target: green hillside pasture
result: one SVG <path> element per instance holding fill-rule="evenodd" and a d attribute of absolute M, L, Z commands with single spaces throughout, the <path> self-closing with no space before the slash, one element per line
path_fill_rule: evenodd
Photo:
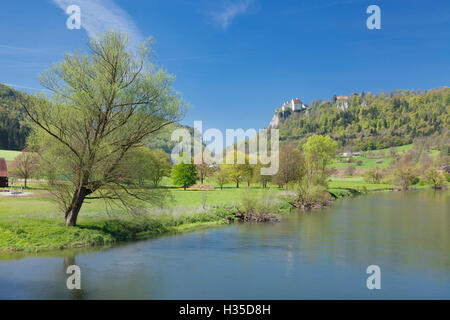
<path fill-rule="evenodd" d="M 14 160 L 14 159 L 20 152 L 21 151 L 7 150 L 0 150 L 0 158 L 4 158 L 7 160 L 5 161 L 10 161 Z"/>

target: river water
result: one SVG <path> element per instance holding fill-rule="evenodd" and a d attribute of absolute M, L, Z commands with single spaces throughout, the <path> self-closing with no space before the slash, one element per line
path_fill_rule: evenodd
<path fill-rule="evenodd" d="M 330 208 L 309 213 L 295 213 L 274 224 L 239 224 L 147 240 L 94 251 L 63 251 L 45 256 L 27 257 L 15 256 L 0 260 L 0 299 L 244 299 L 450 299 L 450 192 L 414 191 L 409 192 L 379 193 L 338 201 Z M 66 267 L 75 263 L 81 271 L 81 290 L 69 291 L 66 286 Z M 381 290 L 369 290 L 366 285 L 368 265 L 378 265 L 381 271 Z"/>

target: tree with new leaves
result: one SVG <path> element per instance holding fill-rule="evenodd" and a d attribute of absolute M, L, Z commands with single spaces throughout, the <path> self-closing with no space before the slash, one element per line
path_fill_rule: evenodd
<path fill-rule="evenodd" d="M 327 176 L 327 166 L 332 163 L 336 156 L 337 147 L 337 143 L 328 136 L 313 135 L 308 138 L 306 143 L 302 147 L 304 153 L 305 161 L 305 170 L 308 180 L 314 183 L 320 183 L 324 184 Z"/>
<path fill-rule="evenodd" d="M 374 169 L 368 170 L 364 173 L 364 178 L 367 182 L 371 183 L 376 184 L 380 183 L 383 176 L 382 172 L 378 166 L 377 165 Z"/>
<path fill-rule="evenodd" d="M 426 181 L 427 181 L 433 185 L 433 187 L 435 190 L 441 188 L 445 181 L 444 176 L 435 168 L 429 168 L 425 173 L 425 177 Z"/>
<path fill-rule="evenodd" d="M 158 201 L 162 198 L 154 192 L 132 187 L 134 174 L 127 162 L 129 153 L 143 144 L 145 140 L 158 134 L 162 128 L 180 119 L 183 114 L 183 102 L 172 88 L 173 77 L 150 62 L 151 41 L 145 42 L 139 50 L 129 50 L 127 36 L 119 33 L 107 32 L 101 37 L 90 41 L 88 54 L 66 54 L 63 60 L 41 75 L 40 82 L 52 94 L 48 96 L 41 95 L 24 98 L 22 105 L 32 129 L 32 139 L 43 161 L 52 192 L 56 196 L 65 212 L 66 226 L 75 226 L 79 212 L 86 199 L 102 199 L 119 203 L 127 208 L 131 208 L 145 201 Z"/>
<path fill-rule="evenodd" d="M 406 152 L 396 161 L 391 164 L 392 168 L 393 168 L 392 172 L 394 179 L 394 183 L 399 186 L 400 186 L 402 190 L 408 190 L 410 186 L 415 184 L 419 182 L 418 173 L 418 169 L 416 166 L 416 160 L 413 152 Z"/>
<path fill-rule="evenodd" d="M 213 177 L 214 179 L 220 187 L 222 191 L 224 184 L 225 184 L 229 182 L 229 174 L 225 166 L 227 165 L 222 165 L 219 169 L 214 172 Z"/>
<path fill-rule="evenodd" d="M 259 160 L 256 166 L 255 165 L 254 171 L 255 181 L 260 182 L 263 189 L 267 188 L 268 183 L 272 181 L 272 175 L 265 175 L 261 174 L 261 169 L 269 167 L 269 165 L 263 165 Z"/>
<path fill-rule="evenodd" d="M 288 184 L 292 182 L 298 182 L 301 180 L 304 173 L 304 158 L 300 151 L 292 145 L 283 145 L 279 151 L 279 169 L 276 175 L 274 175 L 272 181 L 278 185 L 288 188 Z"/>
<path fill-rule="evenodd" d="M 30 177 L 38 170 L 39 160 L 38 155 L 29 149 L 24 149 L 21 153 L 14 158 L 13 175 L 24 180 L 24 187 L 27 188 L 27 182 Z"/>
<path fill-rule="evenodd" d="M 170 175 L 171 166 L 170 157 L 161 149 L 150 150 L 146 147 L 140 147 L 129 152 L 126 158 L 129 167 L 134 175 L 131 181 L 137 181 L 141 187 L 149 184 L 153 187 L 157 187 L 161 181 L 163 177 Z"/>
<path fill-rule="evenodd" d="M 148 164 L 149 170 L 149 179 L 154 187 L 158 186 L 163 178 L 170 176 L 171 169 L 172 167 L 170 157 L 161 149 L 157 149 L 150 151 L 150 155 L 148 159 L 149 165 Z"/>
<path fill-rule="evenodd" d="M 184 162 L 181 162 L 181 163 L 173 166 L 171 175 L 173 183 L 176 185 L 181 185 L 184 189 L 185 190 L 190 186 L 195 184 L 197 180 L 197 173 L 196 168 L 194 164 L 185 164 Z"/>
<path fill-rule="evenodd" d="M 329 194 L 326 192 L 327 178 L 330 172 L 326 167 L 333 162 L 336 155 L 337 143 L 328 136 L 313 135 L 308 138 L 306 143 L 303 145 L 304 163 L 304 174 L 300 182 L 297 186 L 296 206 L 307 209 L 317 206 L 325 206 L 329 201 Z"/>

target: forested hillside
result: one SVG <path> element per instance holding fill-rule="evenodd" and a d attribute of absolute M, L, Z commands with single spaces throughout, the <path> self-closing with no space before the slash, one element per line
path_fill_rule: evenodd
<path fill-rule="evenodd" d="M 279 112 L 280 122 L 280 137 L 283 143 L 302 144 L 312 134 L 329 135 L 343 146 L 359 150 L 372 150 L 407 144 L 411 143 L 415 137 L 423 137 L 438 134 L 444 130 L 450 128 L 450 87 L 425 91 L 416 91 L 404 90 L 387 93 L 374 94 L 368 93 L 353 94 L 348 97 L 348 108 L 342 111 L 337 108 L 336 98 L 323 102 L 317 100 L 304 112 L 292 114 L 283 119 Z"/>
<path fill-rule="evenodd" d="M 18 102 L 21 96 L 25 94 L 21 92 L 0 83 L 0 149 L 13 150 L 20 150 L 24 149 L 29 129 L 23 122 L 23 113 L 22 113 Z M 147 140 L 145 143 L 150 149 L 162 149 L 169 154 L 177 142 L 171 140 L 171 134 L 174 129 L 182 127 L 189 130 L 193 137 L 193 128 L 174 123 L 163 129 L 157 136 Z"/>
<path fill-rule="evenodd" d="M 18 100 L 23 93 L 21 93 L 5 85 L 0 84 L 0 149 L 19 150 L 23 149 L 25 144 L 25 140 L 29 130 L 22 122 L 23 118 L 18 109 Z"/>

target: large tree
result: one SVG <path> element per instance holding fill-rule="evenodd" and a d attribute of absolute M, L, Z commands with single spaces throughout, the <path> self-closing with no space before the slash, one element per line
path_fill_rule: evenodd
<path fill-rule="evenodd" d="M 173 183 L 177 185 L 181 185 L 184 189 L 185 190 L 190 186 L 195 184 L 197 180 L 197 173 L 196 168 L 194 164 L 186 164 L 182 162 L 182 163 L 173 166 L 171 174 L 172 179 Z"/>
<path fill-rule="evenodd" d="M 327 166 L 332 163 L 336 156 L 337 147 L 337 143 L 328 136 L 313 135 L 308 138 L 306 143 L 302 147 L 305 158 L 305 170 L 307 178 L 310 183 L 317 183 L 324 184 L 328 175 Z"/>
<path fill-rule="evenodd" d="M 85 199 L 102 199 L 115 201 L 127 207 L 139 200 L 150 201 L 155 199 L 153 192 L 144 192 L 139 188 L 132 188 L 133 173 L 127 164 L 127 156 L 134 149 L 141 146 L 145 139 L 155 135 L 165 126 L 179 119 L 183 113 L 183 102 L 170 86 L 174 78 L 150 62 L 151 41 L 145 42 L 139 50 L 129 49 L 126 35 L 107 31 L 101 38 L 90 40 L 88 54 L 66 54 L 64 60 L 42 74 L 40 78 L 41 84 L 52 93 L 48 96 L 36 96 L 25 99 L 22 105 L 31 123 L 33 135 L 31 140 L 37 145 L 47 170 L 47 175 L 51 188 L 64 209 L 66 225 L 75 227 L 80 210 Z"/>

